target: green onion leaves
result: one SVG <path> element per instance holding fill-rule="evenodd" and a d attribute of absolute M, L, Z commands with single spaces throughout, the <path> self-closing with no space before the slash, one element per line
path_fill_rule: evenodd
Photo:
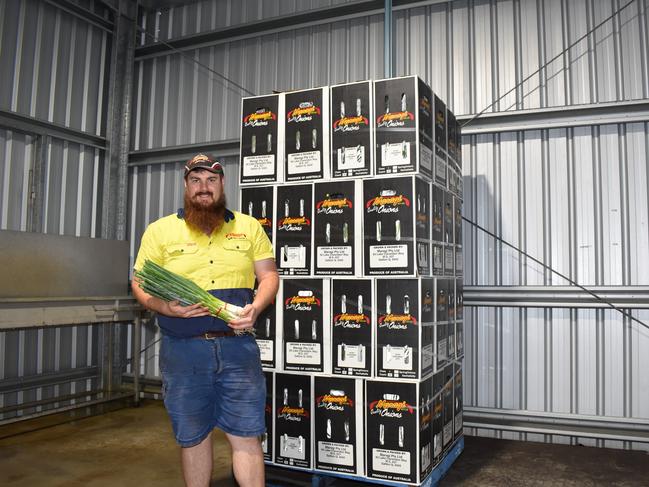
<path fill-rule="evenodd" d="M 211 315 L 215 316 L 227 322 L 237 319 L 242 308 L 225 302 L 212 295 L 192 281 L 168 270 L 150 260 L 146 260 L 141 270 L 135 272 L 135 279 L 142 290 L 151 295 L 166 301 L 177 301 L 186 306 L 198 303 L 209 309 Z"/>

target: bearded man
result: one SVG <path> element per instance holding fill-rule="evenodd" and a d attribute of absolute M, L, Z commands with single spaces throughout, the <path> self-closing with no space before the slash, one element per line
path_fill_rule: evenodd
<path fill-rule="evenodd" d="M 272 301 L 277 293 L 279 282 L 271 243 L 257 220 L 241 213 L 227 209 L 224 191 L 224 177 L 222 164 L 201 153 L 187 162 L 184 172 L 185 190 L 183 208 L 150 224 L 143 235 L 134 268 L 138 271 L 147 259 L 190 279 L 222 300 L 243 307 L 240 318 L 228 323 L 210 315 L 208 309 L 200 305 L 184 306 L 177 302 L 166 302 L 143 291 L 136 282 L 132 283 L 134 295 L 141 304 L 156 313 L 162 336 L 160 355 L 164 403 L 170 417 L 175 437 L 181 448 L 181 461 L 185 482 L 188 487 L 207 487 L 210 483 L 213 459 L 211 433 L 215 427 L 224 431 L 232 449 L 232 461 L 235 477 L 240 487 L 264 487 L 263 454 L 259 439 L 265 430 L 264 410 L 265 384 L 258 347 L 251 331 L 257 317 Z M 257 292 L 252 294 L 256 278 Z"/>

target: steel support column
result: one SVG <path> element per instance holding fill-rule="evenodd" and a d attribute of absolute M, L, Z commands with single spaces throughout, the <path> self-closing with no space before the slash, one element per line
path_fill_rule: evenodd
<path fill-rule="evenodd" d="M 130 137 L 131 105 L 131 95 L 133 82 L 134 64 L 136 3 L 126 0 L 119 0 L 119 12 L 116 17 L 111 54 L 109 88 L 107 132 L 108 146 L 103 190 L 101 236 L 105 239 L 124 240 L 126 236 L 127 200 L 127 168 Z"/>

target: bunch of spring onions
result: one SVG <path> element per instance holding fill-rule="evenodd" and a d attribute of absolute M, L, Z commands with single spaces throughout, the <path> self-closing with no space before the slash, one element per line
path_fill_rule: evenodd
<path fill-rule="evenodd" d="M 198 303 L 209 309 L 210 314 L 228 322 L 238 318 L 242 308 L 225 302 L 206 291 L 190 280 L 166 269 L 150 260 L 146 260 L 141 270 L 135 272 L 135 278 L 141 289 L 151 295 L 166 301 L 177 301 L 186 306 Z"/>

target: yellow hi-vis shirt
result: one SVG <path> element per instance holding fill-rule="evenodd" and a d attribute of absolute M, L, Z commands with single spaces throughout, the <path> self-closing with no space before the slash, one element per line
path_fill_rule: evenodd
<path fill-rule="evenodd" d="M 150 224 L 144 232 L 134 268 L 140 270 L 147 258 L 171 271 L 190 279 L 206 290 L 241 288 L 253 289 L 255 280 L 254 263 L 261 260 L 275 258 L 272 245 L 262 227 L 256 219 L 242 213 L 226 210 L 225 221 L 221 228 L 209 236 L 188 226 L 182 217 L 183 213 L 179 212 L 162 218 Z"/>

